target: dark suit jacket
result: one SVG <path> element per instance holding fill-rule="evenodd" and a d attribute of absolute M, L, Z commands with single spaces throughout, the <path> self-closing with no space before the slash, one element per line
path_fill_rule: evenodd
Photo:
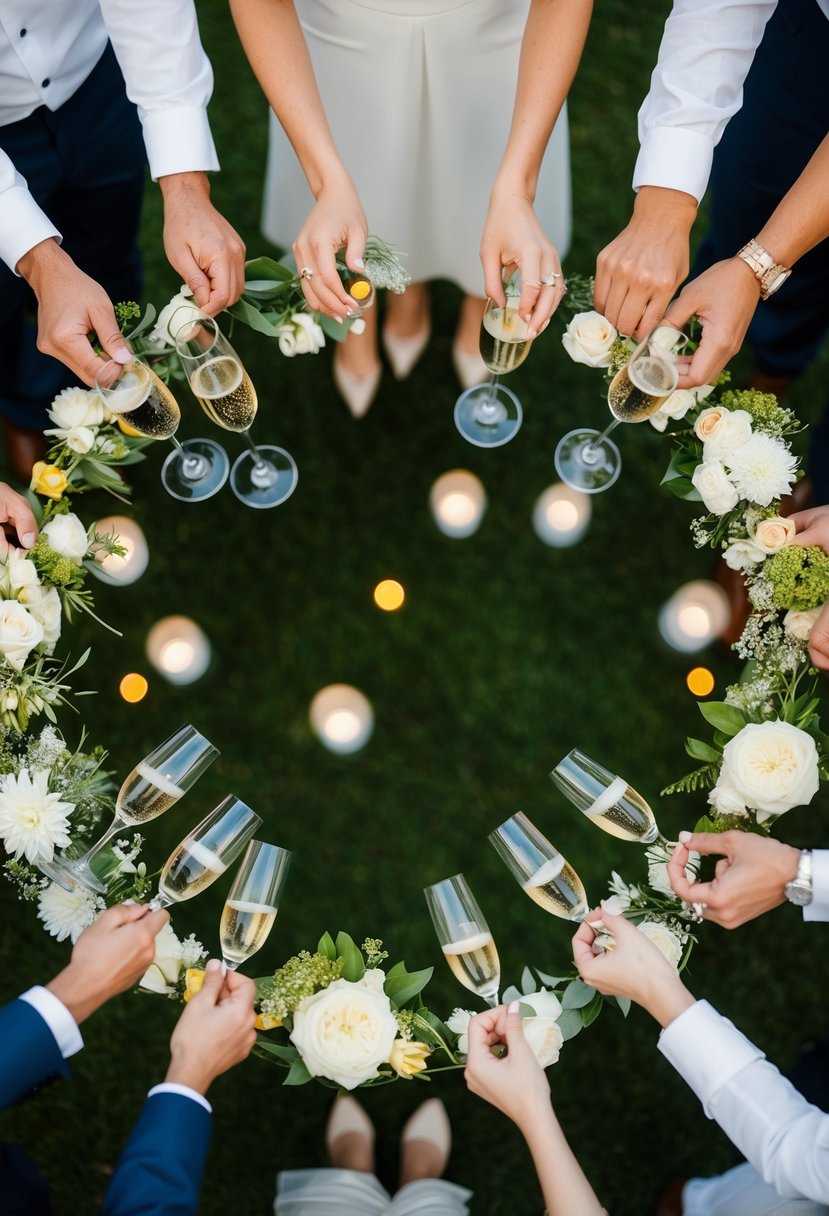
<path fill-rule="evenodd" d="M 148 1098 L 121 1156 L 104 1201 L 103 1216 L 190 1216 L 197 1211 L 201 1182 L 211 1131 L 211 1116 L 201 1104 L 179 1094 L 161 1093 Z"/>

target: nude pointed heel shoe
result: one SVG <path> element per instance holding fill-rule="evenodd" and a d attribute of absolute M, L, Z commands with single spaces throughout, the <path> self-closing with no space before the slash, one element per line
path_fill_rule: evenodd
<path fill-rule="evenodd" d="M 387 328 L 383 328 L 381 335 L 383 346 L 394 376 L 398 380 L 404 380 L 409 376 L 427 346 L 431 333 L 431 328 L 428 324 L 423 331 L 410 337 L 399 337 L 389 332 Z"/>
<path fill-rule="evenodd" d="M 379 367 L 374 371 L 365 375 L 357 375 L 341 367 L 335 357 L 333 364 L 333 378 L 340 395 L 354 418 L 359 419 L 365 415 L 377 394 L 383 369 Z"/>
<path fill-rule="evenodd" d="M 455 340 L 452 349 L 453 364 L 458 380 L 464 389 L 468 389 L 476 385 L 488 382 L 490 378 L 490 373 L 479 353 L 470 353 L 462 349 Z"/>
<path fill-rule="evenodd" d="M 365 1138 L 373 1149 L 375 1137 L 374 1127 L 368 1115 L 356 1100 L 347 1095 L 335 1099 L 330 1111 L 326 1127 L 325 1142 L 329 1153 L 334 1142 L 340 1137 L 349 1133 L 357 1134 Z"/>
<path fill-rule="evenodd" d="M 404 1125 L 401 1135 L 401 1144 L 417 1140 L 424 1140 L 432 1144 L 438 1151 L 442 1158 L 441 1175 L 445 1169 L 449 1159 L 452 1141 L 450 1121 L 443 1102 L 437 1098 L 431 1098 L 422 1103 Z"/>

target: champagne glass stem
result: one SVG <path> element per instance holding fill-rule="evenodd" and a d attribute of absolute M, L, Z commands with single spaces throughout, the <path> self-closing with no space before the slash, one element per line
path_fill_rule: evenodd
<path fill-rule="evenodd" d="M 160 892 L 150 901 L 148 906 L 153 911 L 169 907 L 174 902 Z"/>
<path fill-rule="evenodd" d="M 248 429 L 240 433 L 251 452 L 253 456 L 256 467 L 261 470 L 267 467 L 267 463 L 260 454 L 258 449 L 251 438 Z"/>
<path fill-rule="evenodd" d="M 499 1004 L 499 995 L 496 989 L 495 993 L 488 995 L 482 994 L 485 1000 L 490 1008 L 496 1008 Z"/>
<path fill-rule="evenodd" d="M 603 432 L 585 446 L 582 455 L 583 459 L 589 463 L 597 458 L 598 451 L 605 440 L 616 427 L 620 424 L 618 419 L 613 419 L 604 430 Z"/>
<path fill-rule="evenodd" d="M 203 457 L 187 452 L 174 434 L 169 438 L 179 453 L 182 475 L 185 479 L 195 481 L 203 477 L 206 471 L 206 465 Z"/>
<path fill-rule="evenodd" d="M 91 862 L 113 837 L 122 831 L 128 830 L 129 826 L 117 813 L 111 825 L 104 834 L 87 852 L 83 857 L 79 859 L 73 864 L 86 867 L 91 869 Z"/>

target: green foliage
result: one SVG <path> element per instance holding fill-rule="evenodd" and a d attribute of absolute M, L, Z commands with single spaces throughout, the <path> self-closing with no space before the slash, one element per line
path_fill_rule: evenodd
<path fill-rule="evenodd" d="M 763 566 L 764 577 L 773 585 L 773 602 L 778 608 L 790 610 L 806 610 L 820 606 L 829 598 L 829 556 L 818 546 L 803 547 L 791 544 L 768 559 Z"/>

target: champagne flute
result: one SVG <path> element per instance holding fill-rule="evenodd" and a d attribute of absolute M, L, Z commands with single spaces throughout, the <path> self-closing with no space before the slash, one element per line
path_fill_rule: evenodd
<path fill-rule="evenodd" d="M 568 433 L 560 440 L 555 453 L 555 467 L 561 479 L 574 488 L 586 493 L 599 493 L 611 487 L 618 478 L 622 463 L 618 447 L 608 436 L 621 423 L 636 423 L 644 420 L 656 412 L 676 389 L 679 374 L 677 360 L 687 344 L 687 337 L 668 323 L 661 323 L 635 349 L 628 363 L 618 371 L 609 384 L 607 397 L 612 419 L 602 433 L 590 428 L 579 428 Z"/>
<path fill-rule="evenodd" d="M 527 895 L 549 913 L 570 921 L 581 921 L 589 911 L 585 889 L 579 876 L 562 855 L 524 814 L 519 812 L 504 822 L 488 837 L 501 858 Z"/>
<path fill-rule="evenodd" d="M 229 795 L 195 827 L 170 855 L 161 871 L 158 894 L 149 905 L 155 909 L 193 898 L 220 877 L 240 853 L 262 822 L 261 818 L 244 803 L 233 795 Z"/>
<path fill-rule="evenodd" d="M 514 275 L 505 286 L 505 304 L 501 306 L 488 298 L 485 305 L 480 336 L 480 354 L 491 375 L 489 383 L 474 386 L 464 391 L 455 404 L 454 417 L 457 428 L 467 441 L 479 447 L 497 447 L 509 442 L 520 428 L 523 416 L 521 404 L 516 394 L 499 382 L 499 375 L 512 371 L 527 358 L 532 340 L 528 335 L 529 326 L 518 313 L 520 287 Z"/>
<path fill-rule="evenodd" d="M 125 778 L 117 796 L 113 822 L 101 838 L 79 859 L 68 859 L 64 855 L 49 862 L 40 861 L 36 864 L 42 872 L 71 892 L 80 886 L 105 895 L 107 888 L 95 872 L 92 863 L 99 853 L 114 836 L 158 817 L 176 803 L 220 753 L 213 745 L 190 724 L 185 724 L 140 761 Z"/>
<path fill-rule="evenodd" d="M 599 827 L 614 837 L 647 845 L 657 843 L 670 852 L 674 846 L 660 832 L 651 808 L 644 798 L 621 777 L 614 774 L 577 749 L 573 749 L 550 774 L 552 780 L 571 802 Z"/>
<path fill-rule="evenodd" d="M 257 840 L 250 840 L 225 903 L 220 922 L 220 936 L 222 956 L 228 969 L 234 970 L 263 946 L 272 928 L 277 912 L 281 893 L 287 876 L 291 855 L 288 850 Z"/>
<path fill-rule="evenodd" d="M 119 425 L 124 432 L 154 439 L 170 439 L 176 450 L 167 457 L 162 468 L 162 482 L 169 495 L 183 501 L 202 501 L 217 493 L 228 478 L 229 461 L 224 449 L 210 439 L 191 439 L 182 443 L 174 436 L 180 422 L 180 409 L 171 391 L 140 358 L 135 357 L 122 367 L 116 380 L 110 386 L 96 385 L 109 411 L 117 417 Z"/>
<path fill-rule="evenodd" d="M 435 929 L 445 958 L 456 979 L 469 990 L 479 995 L 493 1008 L 498 1005 L 498 992 L 500 981 L 500 964 L 497 950 L 487 923 L 463 875 L 457 875 L 425 888 L 424 892 Z"/>
<path fill-rule="evenodd" d="M 249 450 L 238 457 L 231 470 L 231 487 L 236 497 L 250 507 L 265 509 L 281 504 L 293 493 L 298 481 L 297 466 L 288 451 L 272 445 L 255 445 L 248 433 L 259 408 L 256 390 L 238 355 L 211 317 L 190 319 L 175 334 L 176 350 L 195 396 L 211 421 L 222 428 L 242 434 Z"/>

